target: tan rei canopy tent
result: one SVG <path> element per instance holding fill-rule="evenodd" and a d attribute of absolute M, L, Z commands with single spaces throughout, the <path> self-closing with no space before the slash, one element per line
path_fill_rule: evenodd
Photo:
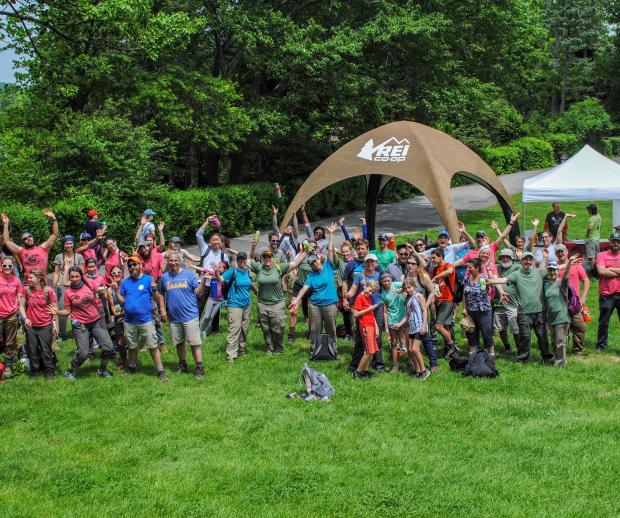
<path fill-rule="evenodd" d="M 450 189 L 451 178 L 457 173 L 470 178 L 490 190 L 499 201 L 507 222 L 512 212 L 512 203 L 509 195 L 491 168 L 475 153 L 462 143 L 446 134 L 430 127 L 415 122 L 401 121 L 388 124 L 367 132 L 344 145 L 319 165 L 311 174 L 296 194 L 282 220 L 282 228 L 290 221 L 296 210 L 323 189 L 343 180 L 357 176 L 367 176 L 366 215 L 369 239 L 374 246 L 375 218 L 377 200 L 382 190 L 391 179 L 398 178 L 415 186 L 433 203 L 454 241 L 458 239 L 457 217 Z M 512 236 L 518 235 L 518 228 L 515 224 Z"/>

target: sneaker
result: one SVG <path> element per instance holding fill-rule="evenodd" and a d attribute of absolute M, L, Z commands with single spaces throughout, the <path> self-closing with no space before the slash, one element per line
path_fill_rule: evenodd
<path fill-rule="evenodd" d="M 168 380 L 168 379 L 164 370 L 162 370 L 157 372 L 157 376 L 159 380 L 163 382 L 167 382 Z"/>
<path fill-rule="evenodd" d="M 598 347 L 598 345 L 595 349 L 595 352 L 600 353 L 605 352 L 607 349 L 607 347 Z"/>
<path fill-rule="evenodd" d="M 293 345 L 294 343 L 294 338 L 293 336 L 289 336 L 287 342 L 288 345 Z"/>
<path fill-rule="evenodd" d="M 185 374 L 189 372 L 188 366 L 187 362 L 181 362 L 178 367 L 174 372 L 177 374 Z"/>
<path fill-rule="evenodd" d="M 393 364 L 389 371 L 390 374 L 394 374 L 399 372 L 399 365 L 395 363 L 396 364 Z"/>
<path fill-rule="evenodd" d="M 306 401 L 313 401 L 318 399 L 316 395 L 312 394 L 309 394 L 305 396 L 302 398 Z"/>
<path fill-rule="evenodd" d="M 197 380 L 201 380 L 204 379 L 204 370 L 202 366 L 196 366 L 195 371 L 195 377 Z"/>
<path fill-rule="evenodd" d="M 424 380 L 428 379 L 430 377 L 431 373 L 429 370 L 426 370 L 419 374 L 419 379 Z"/>
<path fill-rule="evenodd" d="M 52 371 L 47 371 L 45 375 L 47 381 L 53 380 L 54 378 L 54 372 Z"/>
<path fill-rule="evenodd" d="M 64 376 L 69 379 L 73 381 L 77 380 L 76 379 L 76 377 L 73 371 L 69 369 L 70 370 L 65 371 Z"/>
<path fill-rule="evenodd" d="M 235 362 L 235 358 L 229 357 L 227 357 L 228 364 L 229 363 L 233 363 Z"/>
<path fill-rule="evenodd" d="M 355 379 L 362 379 L 366 377 L 364 373 L 365 372 L 357 371 L 357 370 L 352 373 L 352 377 Z"/>
<path fill-rule="evenodd" d="M 368 371 L 363 371 L 363 377 L 367 378 L 371 378 L 375 375 L 372 372 Z"/>
<path fill-rule="evenodd" d="M 110 378 L 112 377 L 112 373 L 109 370 L 105 369 L 103 370 L 99 369 L 96 374 L 97 374 L 97 376 L 105 378 Z"/>
<path fill-rule="evenodd" d="M 36 372 L 31 372 L 30 377 L 31 380 L 36 380 L 38 376 L 38 373 Z"/>
<path fill-rule="evenodd" d="M 385 370 L 385 365 L 381 364 L 376 366 L 375 369 L 378 372 L 384 372 Z"/>

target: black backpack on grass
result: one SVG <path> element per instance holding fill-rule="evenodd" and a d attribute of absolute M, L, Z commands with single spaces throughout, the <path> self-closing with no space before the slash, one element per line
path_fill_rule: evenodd
<path fill-rule="evenodd" d="M 333 361 L 339 359 L 335 338 L 329 335 L 321 334 L 315 340 L 310 356 L 310 360 L 315 361 Z"/>
<path fill-rule="evenodd" d="M 499 372 L 496 367 L 494 358 L 485 350 L 481 351 L 478 351 L 470 355 L 467 365 L 462 373 L 463 376 L 484 377 L 494 378 L 498 376 Z"/>

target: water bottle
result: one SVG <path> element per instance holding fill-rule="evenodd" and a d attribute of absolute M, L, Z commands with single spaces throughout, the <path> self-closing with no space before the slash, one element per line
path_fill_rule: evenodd
<path fill-rule="evenodd" d="M 585 305 L 583 305 L 582 312 L 584 322 L 588 323 L 592 321 L 592 319 L 589 308 Z"/>
<path fill-rule="evenodd" d="M 280 183 L 274 183 L 274 187 L 275 193 L 276 198 L 279 199 L 281 198 L 281 188 L 279 184 Z"/>
<path fill-rule="evenodd" d="M 254 239 L 257 243 L 259 241 L 260 237 L 260 231 L 256 231 L 254 235 Z"/>
<path fill-rule="evenodd" d="M 480 287 L 481 291 L 485 292 L 487 288 L 486 279 L 483 277 L 481 277 L 479 283 L 480 283 Z"/>

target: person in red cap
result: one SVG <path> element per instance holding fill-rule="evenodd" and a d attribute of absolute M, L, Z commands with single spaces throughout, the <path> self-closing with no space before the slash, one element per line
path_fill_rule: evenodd
<path fill-rule="evenodd" d="M 95 237 L 97 235 L 97 231 L 103 227 L 103 224 L 98 221 L 99 212 L 95 210 L 88 210 L 88 216 L 89 220 L 85 222 L 84 226 L 86 233 L 90 234 L 91 237 Z"/>

